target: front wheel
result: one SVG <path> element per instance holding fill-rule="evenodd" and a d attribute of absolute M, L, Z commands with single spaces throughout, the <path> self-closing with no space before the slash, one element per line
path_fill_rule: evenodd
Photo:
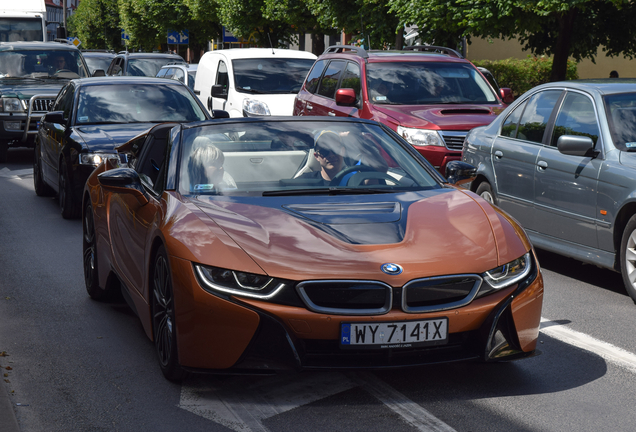
<path fill-rule="evenodd" d="M 480 196 L 485 200 L 490 203 L 494 205 L 497 205 L 494 193 L 493 193 L 491 185 L 486 181 L 483 181 L 478 187 L 476 191 L 476 194 Z"/>
<path fill-rule="evenodd" d="M 630 218 L 623 233 L 621 244 L 620 252 L 621 272 L 626 290 L 629 295 L 636 304 L 636 214 Z"/>
<path fill-rule="evenodd" d="M 160 246 L 155 258 L 152 274 L 152 320 L 154 340 L 161 370 L 165 378 L 171 381 L 181 381 L 186 372 L 179 366 L 176 334 L 175 308 L 172 282 L 167 253 L 164 246 Z"/>

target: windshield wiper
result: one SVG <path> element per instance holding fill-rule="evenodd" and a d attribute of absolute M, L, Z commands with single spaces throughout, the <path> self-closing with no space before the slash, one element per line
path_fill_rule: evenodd
<path fill-rule="evenodd" d="M 242 87 L 237 87 L 237 91 L 238 90 L 253 94 L 268 94 L 269 92 L 253 89 L 249 89 Z"/>
<path fill-rule="evenodd" d="M 264 191 L 261 196 L 280 196 L 313 195 L 343 195 L 366 194 L 393 193 L 398 192 L 394 189 L 378 188 L 354 188 L 332 187 L 327 188 L 299 189 L 293 189 L 273 191 Z"/>

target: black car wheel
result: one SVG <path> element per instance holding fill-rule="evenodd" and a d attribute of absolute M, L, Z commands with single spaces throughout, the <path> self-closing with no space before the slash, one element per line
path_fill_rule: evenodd
<path fill-rule="evenodd" d="M 6 162 L 7 160 L 8 150 L 9 146 L 9 142 L 4 140 L 0 140 L 0 162 Z"/>
<path fill-rule="evenodd" d="M 79 206 L 77 201 L 74 197 L 71 183 L 68 174 L 68 170 L 65 163 L 63 161 L 60 165 L 59 176 L 59 188 L 58 195 L 62 218 L 69 219 L 77 218 L 79 215 Z"/>
<path fill-rule="evenodd" d="M 478 187 L 476 191 L 476 194 L 482 197 L 483 199 L 492 204 L 495 205 L 497 204 L 496 201 L 494 193 L 493 193 L 491 185 L 486 181 L 483 181 Z"/>
<path fill-rule="evenodd" d="M 42 163 L 40 153 L 40 147 L 37 143 L 34 153 L 33 172 L 34 185 L 35 193 L 39 196 L 49 196 L 53 195 L 53 189 L 48 185 L 44 182 L 43 178 Z"/>
<path fill-rule="evenodd" d="M 627 292 L 634 302 L 636 304 L 636 214 L 630 218 L 623 233 L 620 250 L 621 272 L 625 287 Z"/>
<path fill-rule="evenodd" d="M 95 233 L 93 209 L 91 204 L 87 204 L 84 211 L 83 222 L 83 266 L 85 283 L 87 291 L 90 297 L 96 300 L 105 300 L 108 296 L 109 292 L 99 287 L 98 276 L 98 267 L 96 245 L 96 237 Z"/>
<path fill-rule="evenodd" d="M 174 299 L 170 272 L 166 250 L 162 245 L 157 252 L 152 273 L 152 319 L 154 339 L 161 370 L 165 378 L 171 381 L 180 381 L 184 376 L 184 371 L 180 366 L 178 360 Z"/>

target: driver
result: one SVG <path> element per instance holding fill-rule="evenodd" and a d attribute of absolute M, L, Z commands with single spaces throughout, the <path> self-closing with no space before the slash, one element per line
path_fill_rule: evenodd
<path fill-rule="evenodd" d="M 311 178 L 322 179 L 325 186 L 329 185 L 332 179 L 341 171 L 346 168 L 344 159 L 345 151 L 345 147 L 339 134 L 328 130 L 323 130 L 315 140 L 313 155 L 319 163 L 321 168 L 320 171 L 313 171 L 302 174 L 299 178 Z"/>
<path fill-rule="evenodd" d="M 66 60 L 64 56 L 60 54 L 57 54 L 53 59 L 53 69 L 57 72 L 61 71 L 62 70 L 68 70 L 69 68 L 67 64 Z"/>

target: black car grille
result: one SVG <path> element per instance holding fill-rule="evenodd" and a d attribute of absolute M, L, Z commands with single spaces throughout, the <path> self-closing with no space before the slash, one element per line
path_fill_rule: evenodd
<path fill-rule="evenodd" d="M 463 306 L 471 302 L 475 297 L 481 285 L 482 280 L 479 276 L 473 275 L 460 275 L 456 276 L 451 276 L 428 278 L 411 281 L 405 285 L 402 291 L 402 301 L 401 306 L 404 311 L 414 313 L 435 311 Z"/>
<path fill-rule="evenodd" d="M 456 133 L 454 132 L 442 132 L 442 135 L 445 142 L 447 148 L 453 150 L 462 151 L 465 138 L 467 133 L 465 132 Z"/>
<path fill-rule="evenodd" d="M 37 98 L 33 101 L 32 108 L 32 112 L 46 112 L 50 111 L 51 108 L 55 99 L 53 98 Z"/>

